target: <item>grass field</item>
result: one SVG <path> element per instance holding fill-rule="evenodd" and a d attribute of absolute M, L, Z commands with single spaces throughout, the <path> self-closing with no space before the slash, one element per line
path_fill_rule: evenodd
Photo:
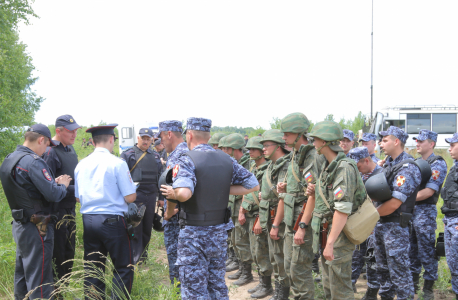
<path fill-rule="evenodd" d="M 130 299 L 178 299 L 176 287 L 168 285 L 168 268 L 166 259 L 163 255 L 164 242 L 162 233 L 153 232 L 149 248 L 149 258 L 145 264 L 139 267 L 135 266 L 135 277 L 133 289 Z M 13 290 L 14 269 L 16 252 L 16 246 L 13 240 L 11 229 L 12 216 L 0 185 L 0 299 L 14 299 Z M 82 219 L 78 205 L 77 210 L 76 221 L 77 225 L 76 232 L 76 255 L 74 265 L 73 274 L 67 286 L 61 286 L 63 293 L 65 299 L 73 299 L 83 297 L 82 286 L 83 245 L 82 230 Z M 436 283 L 435 287 L 441 293 L 446 294 L 451 293 L 450 272 L 446 263 L 445 258 L 441 258 L 439 265 L 439 279 Z M 84 148 L 80 146 L 84 136 L 87 140 L 90 136 L 84 132 L 85 128 L 79 130 L 79 134 L 74 146 L 80 160 L 93 151 L 93 147 Z M 441 155 L 446 159 L 449 169 L 453 162 L 447 151 L 443 150 L 437 150 L 436 153 Z M 112 269 L 109 263 L 105 278 L 108 288 L 110 288 Z M 437 220 L 438 228 L 436 233 L 443 231 L 442 215 L 439 209 Z M 321 299 L 322 295 L 321 289 L 317 287 L 317 299 Z M 114 154 L 118 155 L 118 146 L 116 145 Z M 442 198 L 437 205 L 440 208 L 442 204 Z M 54 132 L 54 126 L 50 126 L 51 132 Z"/>

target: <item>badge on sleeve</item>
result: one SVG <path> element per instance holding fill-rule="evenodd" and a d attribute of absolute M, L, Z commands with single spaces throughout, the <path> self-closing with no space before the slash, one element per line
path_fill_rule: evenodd
<path fill-rule="evenodd" d="M 403 176 L 401 175 L 397 177 L 396 182 L 397 186 L 400 187 L 405 183 L 406 178 Z"/>
<path fill-rule="evenodd" d="M 177 175 L 179 170 L 179 166 L 177 163 L 173 169 L 173 177 L 174 179 Z"/>
<path fill-rule="evenodd" d="M 339 185 L 334 191 L 335 198 L 338 199 L 342 198 L 344 194 L 343 195 L 343 191 Z"/>
<path fill-rule="evenodd" d="M 47 170 L 46 169 L 42 169 L 43 173 L 45 177 L 48 181 L 51 181 L 52 179 Z"/>
<path fill-rule="evenodd" d="M 435 180 L 439 179 L 440 173 L 441 172 L 437 170 L 433 170 L 432 172 L 432 176 L 433 180 Z"/>
<path fill-rule="evenodd" d="M 130 172 L 128 170 L 127 172 L 128 176 L 131 183 L 133 182 L 131 176 Z"/>
<path fill-rule="evenodd" d="M 312 174 L 310 173 L 312 172 L 308 172 L 304 177 L 306 182 L 309 183 L 313 181 L 313 179 L 314 179 Z"/>

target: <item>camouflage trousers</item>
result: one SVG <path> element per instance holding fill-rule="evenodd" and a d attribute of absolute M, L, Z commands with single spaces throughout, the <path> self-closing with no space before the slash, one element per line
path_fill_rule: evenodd
<path fill-rule="evenodd" d="M 420 274 L 423 265 L 425 271 L 422 277 L 426 280 L 432 280 L 434 281 L 438 279 L 438 261 L 435 256 L 435 246 L 436 238 L 435 231 L 437 227 L 436 219 L 437 217 L 437 209 L 435 204 L 424 204 L 422 205 L 416 205 L 413 214 L 411 223 L 410 244 L 410 269 L 412 273 Z"/>
<path fill-rule="evenodd" d="M 181 282 L 181 299 L 186 300 L 229 300 L 227 287 L 225 283 L 225 263 L 227 244 L 227 231 L 213 228 L 216 226 L 188 226 L 180 230 L 178 246 L 178 258 L 176 263 L 179 267 L 179 275 Z"/>
<path fill-rule="evenodd" d="M 169 277 L 172 284 L 173 284 L 175 279 L 179 282 L 179 273 L 178 266 L 175 265 L 177 258 L 177 246 L 179 233 L 180 229 L 177 218 L 175 217 L 169 220 L 164 227 L 164 241 L 166 249 L 167 257 L 169 265 Z"/>
<path fill-rule="evenodd" d="M 351 269 L 352 253 L 354 249 L 354 245 L 348 239 L 342 231 L 335 242 L 333 251 L 334 257 L 334 261 L 327 261 L 322 254 L 321 256 L 322 268 L 322 274 L 323 286 L 325 294 L 325 299 L 330 300 L 354 300 L 354 293 L 352 288 L 351 275 L 352 271 Z M 326 251 L 322 248 L 322 252 Z"/>
<path fill-rule="evenodd" d="M 314 282 L 312 272 L 312 263 L 315 256 L 312 249 L 313 237 L 311 228 L 307 228 L 305 232 L 304 244 L 298 245 L 294 243 L 294 236 L 295 232 L 292 226 L 287 225 L 286 228 L 284 246 L 284 252 L 285 270 L 290 280 L 293 296 L 296 299 L 314 299 Z M 302 206 L 295 206 L 294 221 L 298 218 L 302 208 Z"/>
<path fill-rule="evenodd" d="M 246 217 L 246 221 L 243 226 L 239 222 L 237 217 L 236 221 L 233 220 L 235 227 L 233 230 L 234 234 L 232 242 L 233 242 L 234 248 L 237 256 L 241 262 L 246 262 L 252 264 L 253 260 L 251 253 L 250 244 L 250 235 L 251 227 L 249 226 L 250 220 L 254 221 L 254 217 Z"/>
<path fill-rule="evenodd" d="M 250 218 L 249 221 L 250 234 L 249 232 L 250 240 L 250 248 L 253 260 L 257 267 L 260 275 L 265 276 L 272 276 L 273 268 L 269 256 L 268 234 L 264 229 L 261 234 L 257 235 L 250 230 L 254 227 L 255 218 Z M 248 217 L 247 220 L 248 223 Z"/>
<path fill-rule="evenodd" d="M 276 281 L 280 283 L 285 287 L 290 287 L 290 281 L 286 273 L 284 265 L 284 241 L 285 227 L 285 223 L 282 222 L 279 227 L 278 236 L 281 237 L 277 240 L 270 239 L 270 232 L 272 228 L 272 223 L 269 221 L 267 224 L 267 231 L 269 250 L 269 256 L 273 269 L 273 274 Z"/>
<path fill-rule="evenodd" d="M 379 277 L 376 271 L 376 265 L 375 263 L 373 264 L 367 264 L 366 274 L 367 278 L 367 284 L 369 288 L 378 289 L 380 288 L 380 282 Z M 373 231 L 372 233 L 368 238 L 366 241 L 366 248 L 367 246 L 366 252 L 367 252 L 367 249 L 372 249 L 374 250 L 376 246 L 375 235 Z M 365 256 L 368 253 L 364 253 L 364 257 Z"/>
<path fill-rule="evenodd" d="M 458 230 L 454 228 L 458 226 L 458 213 L 452 213 L 454 214 L 449 214 L 443 218 L 444 226 L 444 232 L 445 250 L 447 263 L 449 267 L 451 273 L 452 281 L 452 288 L 454 293 L 458 295 Z"/>
<path fill-rule="evenodd" d="M 352 283 L 356 283 L 362 271 L 363 265 L 364 267 L 365 261 L 364 256 L 366 255 L 367 247 L 367 240 L 360 244 L 361 245 L 356 245 L 352 257 L 352 273 L 351 277 Z"/>
<path fill-rule="evenodd" d="M 410 264 L 409 253 L 410 249 L 409 236 L 409 227 L 402 228 L 399 223 L 390 222 L 384 223 L 378 222 L 374 230 L 375 232 L 376 245 L 375 250 L 377 268 L 376 270 L 380 280 L 380 288 L 379 293 L 381 297 L 390 298 L 394 298 L 396 294 L 398 299 L 413 299 L 414 295 L 413 281 L 410 269 Z"/>

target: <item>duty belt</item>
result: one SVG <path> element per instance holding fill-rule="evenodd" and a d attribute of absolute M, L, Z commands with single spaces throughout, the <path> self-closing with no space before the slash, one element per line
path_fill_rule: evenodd
<path fill-rule="evenodd" d="M 111 224 L 116 222 L 120 220 L 121 218 L 121 216 L 117 215 L 118 216 L 107 218 L 105 219 L 103 223 L 106 224 Z"/>
<path fill-rule="evenodd" d="M 449 209 L 458 210 L 458 201 L 444 201 L 444 207 L 448 208 Z"/>
<path fill-rule="evenodd" d="M 401 216 L 384 217 L 382 217 L 384 216 L 380 217 L 379 222 L 382 223 L 394 222 L 395 223 L 400 223 L 401 219 Z"/>

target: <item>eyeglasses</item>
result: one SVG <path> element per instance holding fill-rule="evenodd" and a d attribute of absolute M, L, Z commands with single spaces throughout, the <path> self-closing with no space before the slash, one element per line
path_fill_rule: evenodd
<path fill-rule="evenodd" d="M 263 144 L 263 147 L 266 148 L 270 147 L 271 146 L 275 146 L 278 144 Z"/>
<path fill-rule="evenodd" d="M 115 135 L 113 135 L 114 139 L 114 141 L 118 140 L 118 136 L 117 138 Z"/>

